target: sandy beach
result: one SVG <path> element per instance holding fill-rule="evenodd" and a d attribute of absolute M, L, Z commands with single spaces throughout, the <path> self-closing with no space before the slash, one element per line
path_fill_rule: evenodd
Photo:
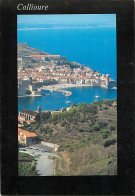
<path fill-rule="evenodd" d="M 43 87 L 47 90 L 54 90 L 55 91 L 68 88 L 75 87 L 82 87 L 93 86 L 89 84 L 56 84 L 54 85 L 45 86 Z"/>
<path fill-rule="evenodd" d="M 52 91 L 61 92 L 66 96 L 71 96 L 72 94 L 72 92 L 68 90 L 64 90 L 64 89 L 74 87 L 82 87 L 91 86 L 93 85 L 81 84 L 54 84 L 56 85 L 43 86 L 41 89 Z"/>

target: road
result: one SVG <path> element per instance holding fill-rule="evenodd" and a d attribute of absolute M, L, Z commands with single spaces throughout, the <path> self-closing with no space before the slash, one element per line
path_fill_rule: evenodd
<path fill-rule="evenodd" d="M 35 158 L 36 162 L 36 170 L 38 175 L 41 176 L 52 176 L 53 174 L 53 159 L 48 158 L 48 156 L 55 157 L 59 158 L 58 157 L 58 156 L 52 153 L 47 152 L 43 152 L 41 151 L 47 149 L 44 147 L 41 148 L 41 146 L 37 148 L 37 146 L 33 146 L 29 148 L 28 147 L 24 148 L 20 148 L 25 150 L 27 151 L 21 151 L 19 152 L 24 152 L 28 153 L 27 152 L 35 156 L 39 156 Z"/>

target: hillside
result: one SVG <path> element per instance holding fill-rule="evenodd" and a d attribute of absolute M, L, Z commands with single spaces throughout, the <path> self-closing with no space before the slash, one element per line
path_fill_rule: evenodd
<path fill-rule="evenodd" d="M 27 43 L 18 43 L 17 46 L 17 56 L 18 58 L 22 57 L 23 59 L 22 63 L 21 65 L 18 61 L 18 68 L 28 68 L 38 66 L 45 65 L 49 63 L 51 65 L 55 66 L 66 65 L 70 65 L 70 68 L 76 68 L 80 67 L 80 64 L 79 64 L 75 62 L 69 62 L 69 61 L 65 59 L 61 59 L 57 61 L 57 63 L 55 62 L 51 63 L 47 61 L 40 62 L 40 60 L 37 60 L 29 58 L 30 55 L 44 55 L 49 54 L 45 52 L 34 48 L 31 48 L 29 44 Z"/>
<path fill-rule="evenodd" d="M 77 106 L 73 106 L 68 112 L 64 112 L 59 114 L 41 113 L 41 117 L 39 122 L 34 125 L 31 125 L 27 130 L 36 132 L 40 138 L 44 140 L 49 142 L 56 143 L 61 146 L 58 149 L 57 153 L 62 159 L 56 159 L 55 162 L 54 174 L 57 175 L 117 175 L 117 100 L 115 99 L 113 100 L 106 100 L 96 101 L 90 104 L 83 103 Z"/>
<path fill-rule="evenodd" d="M 17 46 L 17 56 L 19 57 L 23 57 L 31 55 L 43 55 L 48 54 L 46 52 L 33 48 L 32 49 L 28 43 L 18 43 Z"/>

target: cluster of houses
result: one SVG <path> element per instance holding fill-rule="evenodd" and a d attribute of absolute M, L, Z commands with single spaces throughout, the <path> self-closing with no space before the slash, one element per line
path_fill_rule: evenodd
<path fill-rule="evenodd" d="M 71 70 L 70 65 L 62 65 L 56 66 L 55 62 L 54 64 L 48 63 L 48 64 L 36 67 L 28 68 L 23 69 L 25 70 L 18 70 L 18 96 L 22 96 L 26 94 L 26 90 L 30 91 L 32 96 L 39 96 L 41 95 L 41 91 L 37 90 L 36 84 L 38 83 L 42 83 L 48 81 L 54 81 L 59 84 L 86 84 L 92 86 L 100 86 L 106 88 L 112 88 L 117 86 L 115 85 L 117 85 L 115 80 L 111 79 L 109 74 L 101 74 L 101 73 L 97 71 L 93 71 L 93 70 L 86 66 L 83 67 L 81 66 L 77 68 L 72 69 Z M 35 59 L 39 59 L 41 60 L 50 58 L 54 63 L 54 59 L 56 60 L 62 57 L 59 56 L 61 55 L 31 55 L 30 57 Z"/>
<path fill-rule="evenodd" d="M 19 144 L 26 146 L 29 146 L 35 144 L 39 142 L 39 140 L 36 134 L 22 129 L 24 125 L 28 125 L 33 123 L 37 123 L 36 122 L 40 117 L 41 109 L 42 108 L 38 107 L 37 111 L 32 111 L 27 109 L 23 109 L 19 112 L 18 119 L 18 140 Z"/>
<path fill-rule="evenodd" d="M 40 119 L 41 108 L 39 107 L 38 106 L 37 111 L 32 111 L 27 109 L 23 109 L 19 112 L 18 119 L 18 140 L 19 144 L 23 145 L 24 146 L 29 146 L 35 144 L 39 142 L 38 136 L 34 133 L 27 131 L 23 129 L 24 125 L 26 126 L 27 125 L 35 123 Z M 68 108 L 62 108 L 61 110 L 55 111 L 42 111 L 46 113 L 49 112 L 52 114 L 62 113 L 69 110 L 70 108 L 75 107 L 75 106 L 75 105 Z"/>

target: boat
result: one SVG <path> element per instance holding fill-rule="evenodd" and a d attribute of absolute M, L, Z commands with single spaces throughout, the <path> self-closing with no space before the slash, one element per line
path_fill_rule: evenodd
<path fill-rule="evenodd" d="M 72 102 L 67 100 L 69 99 L 65 100 L 65 103 L 70 103 Z"/>
<path fill-rule="evenodd" d="M 51 94 L 47 94 L 42 92 L 41 95 L 51 96 Z"/>
<path fill-rule="evenodd" d="M 97 95 L 93 97 L 98 98 L 101 97 Z"/>

